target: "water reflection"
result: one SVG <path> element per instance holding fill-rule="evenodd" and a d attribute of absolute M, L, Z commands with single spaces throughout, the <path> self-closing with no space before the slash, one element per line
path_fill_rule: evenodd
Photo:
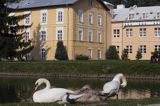
<path fill-rule="evenodd" d="M 0 78 L 0 95 L 1 93 L 0 99 L 0 103 L 13 102 L 29 101 L 30 103 L 32 100 L 33 88 L 34 84 L 37 79 L 33 78 Z M 129 81 L 127 87 L 119 91 L 119 98 L 122 99 L 137 99 L 148 98 L 153 97 L 160 96 L 160 82 L 156 81 Z M 84 85 L 86 84 L 90 84 L 92 88 L 96 89 L 97 90 L 101 90 L 103 86 L 103 84 L 107 81 L 93 80 L 69 80 L 63 79 L 65 80 L 55 79 L 49 79 L 51 83 L 52 86 L 53 84 L 53 87 L 62 87 L 74 90 L 76 90 L 80 88 Z"/>

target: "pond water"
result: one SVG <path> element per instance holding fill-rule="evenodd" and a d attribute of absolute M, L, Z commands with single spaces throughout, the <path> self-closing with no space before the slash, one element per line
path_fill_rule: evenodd
<path fill-rule="evenodd" d="M 25 101 L 30 102 L 32 102 L 32 97 L 34 86 L 34 84 L 37 79 L 38 78 L 0 78 L 0 103 L 19 102 Z M 149 98 L 153 97 L 160 96 L 160 82 L 158 81 L 129 81 L 127 87 L 123 89 L 120 90 L 119 94 L 119 98 L 122 99 L 136 99 Z M 49 78 L 50 81 L 52 86 L 55 87 L 62 87 L 74 90 L 76 90 L 80 88 L 84 85 L 86 84 L 90 84 L 93 89 L 97 90 L 101 90 L 103 86 L 104 83 L 108 81 L 100 80 L 75 80 L 67 79 L 61 80 L 63 79 L 57 79 Z"/>

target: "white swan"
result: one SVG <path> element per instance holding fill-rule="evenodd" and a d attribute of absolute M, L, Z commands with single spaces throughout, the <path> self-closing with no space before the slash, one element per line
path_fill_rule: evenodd
<path fill-rule="evenodd" d="M 126 77 L 121 73 L 120 73 L 116 75 L 115 76 L 112 81 L 105 83 L 103 87 L 103 91 L 100 92 L 101 97 L 102 96 L 106 96 L 108 97 L 115 96 L 116 94 L 118 100 L 118 94 L 120 87 L 124 87 L 123 88 L 127 85 Z"/>
<path fill-rule="evenodd" d="M 51 88 L 50 82 L 46 79 L 42 78 L 38 79 L 35 83 L 35 93 L 33 95 L 33 101 L 39 103 L 47 103 L 54 102 L 61 103 L 59 104 L 70 102 L 66 100 L 70 100 L 69 99 L 72 97 L 72 99 L 72 100 L 76 99 L 75 100 L 80 97 L 82 96 L 80 95 L 74 96 L 70 95 L 70 97 L 66 95 L 68 95 L 68 93 L 70 94 L 75 94 L 75 92 L 74 91 L 62 88 Z M 37 90 L 40 85 L 44 83 L 45 85 L 46 83 L 46 87 L 44 89 L 38 90 Z"/>

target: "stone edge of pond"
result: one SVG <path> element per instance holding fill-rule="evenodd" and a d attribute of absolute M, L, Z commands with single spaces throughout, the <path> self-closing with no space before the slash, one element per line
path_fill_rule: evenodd
<path fill-rule="evenodd" d="M 91 79 L 104 80 L 111 79 L 115 76 L 113 74 L 105 75 L 98 75 L 82 74 L 65 74 L 53 73 L 55 74 L 51 73 L 44 73 L 46 74 L 42 73 L 14 73 L 0 72 L 0 77 L 32 77 L 37 78 L 42 77 L 53 78 L 68 79 Z M 160 80 L 160 76 L 148 76 L 132 75 L 126 75 L 126 78 L 129 80 Z"/>

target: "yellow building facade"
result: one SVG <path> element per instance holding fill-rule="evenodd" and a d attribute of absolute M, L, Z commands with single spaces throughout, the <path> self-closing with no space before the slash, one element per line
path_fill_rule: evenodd
<path fill-rule="evenodd" d="M 106 48 L 110 45 L 106 43 L 108 39 L 107 36 L 112 34 L 111 33 L 111 15 L 109 10 L 105 4 L 100 0 L 61 0 L 57 2 L 59 3 L 52 2 L 55 0 L 46 0 L 48 1 L 42 0 L 22 0 L 21 2 L 13 6 L 18 9 L 17 10 L 16 14 L 18 15 L 31 13 L 30 14 L 30 16 L 26 17 L 24 20 L 20 21 L 20 24 L 29 25 L 31 25 L 31 27 L 25 29 L 24 40 L 24 41 L 28 41 L 28 39 L 31 39 L 34 46 L 34 50 L 31 53 L 29 58 L 33 59 L 34 60 L 53 60 L 55 59 L 55 55 L 56 47 L 58 41 L 63 41 L 63 42 L 65 46 L 70 60 L 74 60 L 76 56 L 81 54 L 86 55 L 90 57 L 90 59 L 105 59 L 105 54 Z M 107 25 L 105 24 L 108 23 Z"/>
<path fill-rule="evenodd" d="M 134 60 L 136 59 L 136 55 L 138 50 L 140 50 L 142 54 L 142 60 L 149 60 L 151 56 L 151 53 L 155 51 L 160 51 L 160 11 L 160 6 L 143 7 L 139 7 L 135 6 L 129 8 L 125 8 L 123 5 L 119 5 L 116 7 L 118 8 L 113 10 L 112 29 L 112 31 L 111 44 L 116 46 L 116 47 L 119 52 L 119 55 L 121 58 L 122 52 L 125 48 L 126 50 L 127 48 L 128 52 L 129 59 Z"/>

